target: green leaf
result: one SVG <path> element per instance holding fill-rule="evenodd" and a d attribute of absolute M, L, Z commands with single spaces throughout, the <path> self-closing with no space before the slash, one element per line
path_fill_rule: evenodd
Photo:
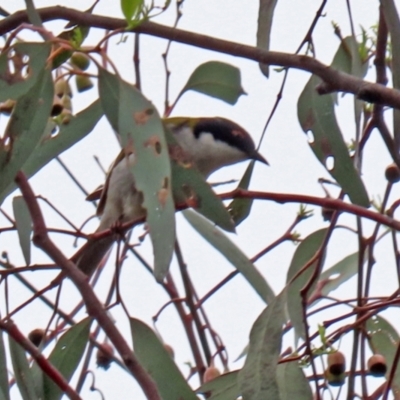
<path fill-rule="evenodd" d="M 313 141 L 309 144 L 312 150 L 322 164 L 326 167 L 328 171 L 336 180 L 353 203 L 365 207 L 369 206 L 368 194 L 360 177 L 354 166 L 348 150 L 343 138 L 335 116 L 333 99 L 331 95 L 318 95 L 315 89 L 322 81 L 317 76 L 313 75 L 306 85 L 298 101 L 298 117 L 302 128 L 305 133 L 312 131 L 313 137 Z M 332 168 L 328 164 L 329 160 L 334 162 Z"/>
<path fill-rule="evenodd" d="M 0 330 L 0 400 L 10 400 L 9 391 L 8 375 L 7 364 L 7 360 L 4 342 L 3 337 L 3 331 Z"/>
<path fill-rule="evenodd" d="M 300 294 L 300 291 L 309 280 L 314 271 L 319 260 L 315 260 L 310 266 L 299 275 L 297 275 L 303 268 L 315 255 L 320 248 L 325 238 L 328 229 L 322 229 L 312 233 L 308 236 L 300 243 L 295 252 L 292 259 L 287 275 L 286 283 L 287 283 L 286 291 L 287 295 L 287 308 L 290 320 L 295 331 L 296 337 L 305 338 L 305 331 L 303 317 L 303 311 L 302 298 Z"/>
<path fill-rule="evenodd" d="M 48 358 L 51 363 L 63 376 L 68 382 L 76 370 L 80 362 L 89 339 L 91 320 L 89 317 L 84 319 L 77 324 L 68 329 L 60 338 L 57 342 L 55 347 Z M 45 400 L 54 400 L 61 399 L 64 393 L 54 382 L 53 380 L 46 375 L 43 375 L 43 384 Z"/>
<path fill-rule="evenodd" d="M 207 395 L 207 400 L 228 400 L 237 399 L 240 395 L 240 391 L 238 381 L 238 377 L 239 371 L 231 371 L 233 372 L 226 373 L 214 379 L 209 382 L 203 384 L 196 392 L 198 393 Z"/>
<path fill-rule="evenodd" d="M 9 335 L 9 346 L 13 369 L 13 373 L 19 390 L 23 400 L 37 400 L 34 389 L 34 382 L 29 366 L 24 349 Z"/>
<path fill-rule="evenodd" d="M 290 362 L 286 363 L 280 364 L 277 367 L 277 379 L 279 390 L 280 400 L 313 400 L 313 394 L 308 381 L 304 374 L 303 370 L 297 362 Z"/>
<path fill-rule="evenodd" d="M 279 390 L 276 373 L 281 346 L 283 330 L 282 329 L 284 321 L 284 291 L 272 301 L 260 315 L 255 322 L 251 330 L 249 351 L 244 365 L 242 369 L 239 373 L 239 382 L 243 399 L 250 400 L 279 399 Z"/>
<path fill-rule="evenodd" d="M 197 397 L 189 386 L 171 357 L 153 331 L 145 324 L 139 320 L 130 317 L 131 331 L 135 353 L 140 363 L 147 371 L 156 383 L 162 400 L 175 400 L 179 399 L 192 400 L 197 400 Z"/>
<path fill-rule="evenodd" d="M 13 209 L 15 221 L 17 228 L 18 235 L 20 244 L 26 264 L 26 265 L 30 265 L 31 244 L 32 222 L 31 216 L 25 201 L 22 196 L 17 196 L 13 198 Z"/>
<path fill-rule="evenodd" d="M 154 258 L 154 273 L 157 281 L 161 282 L 167 274 L 172 256 L 175 239 L 175 209 L 172 195 L 171 172 L 167 143 L 165 138 L 163 124 L 154 106 L 134 87 L 116 76 L 103 69 L 99 69 L 99 87 L 100 97 L 104 112 L 113 128 L 120 135 L 123 147 L 133 151 L 136 161 L 131 170 L 134 176 L 136 188 L 143 194 L 143 206 L 147 211 L 147 221 L 153 246 Z"/>
<path fill-rule="evenodd" d="M 393 87 L 395 89 L 400 89 L 400 21 L 398 12 L 394 0 L 381 0 L 381 5 L 385 19 L 390 35 L 392 54 L 391 67 Z M 393 108 L 393 131 L 397 150 L 400 146 L 400 110 Z"/>
<path fill-rule="evenodd" d="M 367 320 L 366 327 L 367 333 L 370 339 L 368 342 L 373 353 L 379 353 L 385 357 L 387 365 L 387 372 L 386 377 L 388 378 L 393 364 L 395 353 L 396 353 L 400 338 L 396 329 L 384 318 L 377 315 Z M 391 389 L 396 399 L 400 397 L 400 369 L 397 365 Z"/>
<path fill-rule="evenodd" d="M 17 101 L 5 132 L 5 136 L 9 142 L 9 146 L 5 148 L 0 148 L 0 205 L 7 194 L 7 188 L 14 179 L 17 173 L 34 150 L 42 136 L 50 114 L 53 102 L 54 88 L 50 70 L 44 69 L 36 84 L 22 97 Z"/>
<path fill-rule="evenodd" d="M 121 9 L 125 18 L 128 23 L 130 22 L 139 15 L 144 3 L 144 0 L 121 0 Z"/>
<path fill-rule="evenodd" d="M 242 222 L 249 216 L 253 203 L 253 199 L 249 198 L 235 198 L 227 207 L 230 214 L 236 225 L 237 226 Z M 248 166 L 243 176 L 238 185 L 238 188 L 244 189 L 248 189 L 253 171 L 254 167 L 255 161 L 251 161 Z"/>
<path fill-rule="evenodd" d="M 318 282 L 317 287 L 320 292 L 322 296 L 326 296 L 332 291 L 338 288 L 341 284 L 345 282 L 355 275 L 358 271 L 358 264 L 359 256 L 358 251 L 346 257 L 330 268 L 321 274 Z"/>
<path fill-rule="evenodd" d="M 269 304 L 275 298 L 275 294 L 264 278 L 249 259 L 221 230 L 214 226 L 207 220 L 198 214 L 191 210 L 184 210 L 182 213 L 189 223 L 196 229 L 198 233 L 222 254 L 243 276 L 255 290 L 264 301 Z"/>
<path fill-rule="evenodd" d="M 241 78 L 239 69 L 229 64 L 215 61 L 209 61 L 197 67 L 180 93 L 178 97 L 179 99 L 185 91 L 191 90 L 196 91 L 221 100 L 233 105 L 237 102 L 239 96 L 245 93 L 241 85 Z"/>
<path fill-rule="evenodd" d="M 186 204 L 194 208 L 201 214 L 222 228 L 233 233 L 235 228 L 232 220 L 222 201 L 216 195 L 210 186 L 196 168 L 193 167 L 190 163 L 186 163 L 180 158 L 183 153 L 172 133 L 166 126 L 165 131 L 166 138 L 170 151 L 172 175 L 172 187 L 175 204 L 182 205 Z"/>
<path fill-rule="evenodd" d="M 38 78 L 42 78 L 42 72 L 45 67 L 47 59 L 50 53 L 51 46 L 50 43 L 18 43 L 0 55 L 0 103 L 9 99 L 16 100 L 27 93 L 37 82 Z M 10 72 L 10 62 L 14 63 L 15 72 Z M 24 66 L 23 69 L 28 73 L 25 77 L 22 70 L 21 76 L 21 62 Z M 13 57 L 10 58 L 13 53 Z"/>
<path fill-rule="evenodd" d="M 59 155 L 85 137 L 92 131 L 97 123 L 103 115 L 103 111 L 101 106 L 100 99 L 96 101 L 79 113 L 71 117 L 69 123 L 58 126 L 51 120 L 45 130 L 47 132 L 23 165 L 22 169 L 25 175 L 29 178 L 36 174 L 42 168 Z M 9 195 L 12 191 L 17 188 L 13 180 L 9 185 L 5 191 L 5 196 Z M 58 129 L 58 133 L 54 136 L 50 133 L 54 129 Z"/>
<path fill-rule="evenodd" d="M 272 29 L 273 16 L 277 0 L 260 0 L 259 5 L 258 21 L 257 30 L 257 47 L 262 49 L 269 52 L 270 39 L 271 27 Z M 269 76 L 269 65 L 260 63 L 259 65 L 262 72 L 268 79 Z"/>

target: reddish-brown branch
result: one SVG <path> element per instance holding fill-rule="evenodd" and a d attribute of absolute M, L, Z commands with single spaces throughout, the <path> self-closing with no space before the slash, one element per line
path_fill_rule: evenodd
<path fill-rule="evenodd" d="M 134 32 L 146 34 L 201 48 L 248 59 L 267 64 L 302 70 L 319 76 L 324 82 L 324 92 L 339 91 L 355 94 L 359 98 L 368 102 L 384 104 L 400 109 L 400 91 L 387 88 L 385 86 L 369 82 L 334 69 L 311 57 L 271 51 L 266 51 L 250 46 L 223 40 L 208 36 L 160 25 L 146 20 L 139 26 L 133 29 Z M 126 27 L 126 20 L 91 14 L 60 6 L 38 9 L 39 14 L 44 22 L 59 19 L 66 20 L 76 24 L 111 30 L 120 29 Z M 0 21 L 0 35 L 3 35 L 17 28 L 20 24 L 29 22 L 26 11 L 19 11 Z"/>
<path fill-rule="evenodd" d="M 44 373 L 49 376 L 52 380 L 70 399 L 77 400 L 81 400 L 81 398 L 77 392 L 72 388 L 61 374 L 42 354 L 35 345 L 33 345 L 31 341 L 24 336 L 12 320 L 8 320 L 5 322 L 0 320 L 0 329 L 6 331 L 20 346 L 26 350 L 37 363 Z"/>
<path fill-rule="evenodd" d="M 155 400 L 160 400 L 160 396 L 156 384 L 150 376 L 139 363 L 132 350 L 107 314 L 103 306 L 94 293 L 88 282 L 87 276 L 82 272 L 70 261 L 61 252 L 53 243 L 48 236 L 44 220 L 35 196 L 26 178 L 22 172 L 18 172 L 16 178 L 16 182 L 20 189 L 28 207 L 33 223 L 33 241 L 36 246 L 40 248 L 48 255 L 52 258 L 54 262 L 60 266 L 65 273 L 73 282 L 79 291 L 84 301 L 89 315 L 95 318 L 119 353 L 124 363 L 128 369 L 137 380 L 148 399 Z"/>

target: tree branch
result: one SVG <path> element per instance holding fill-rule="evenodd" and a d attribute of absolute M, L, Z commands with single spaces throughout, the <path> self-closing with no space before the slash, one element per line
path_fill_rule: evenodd
<path fill-rule="evenodd" d="M 165 26 L 148 21 L 144 21 L 132 31 L 162 38 L 169 40 L 202 48 L 271 65 L 297 69 L 317 75 L 323 80 L 328 91 L 335 91 L 355 94 L 360 99 L 368 102 L 382 104 L 400 109 L 400 91 L 388 88 L 382 85 L 365 81 L 357 77 L 339 71 L 326 65 L 311 57 L 271 51 L 266 51 L 250 46 Z M 60 19 L 79 25 L 111 30 L 120 29 L 126 27 L 126 20 L 96 15 L 60 6 L 42 8 L 37 10 L 43 22 Z M 0 35 L 10 32 L 21 24 L 30 22 L 26 11 L 19 11 L 0 21 Z"/>

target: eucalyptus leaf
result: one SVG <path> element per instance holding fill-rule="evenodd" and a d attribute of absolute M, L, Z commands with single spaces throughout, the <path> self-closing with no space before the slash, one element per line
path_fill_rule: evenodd
<path fill-rule="evenodd" d="M 259 8 L 257 30 L 257 47 L 262 49 L 269 52 L 270 46 L 270 38 L 273 19 L 274 11 L 278 0 L 259 0 Z M 268 79 L 269 76 L 269 65 L 261 63 L 259 65 L 262 72 Z"/>
<path fill-rule="evenodd" d="M 165 277 L 168 271 L 172 256 L 175 239 L 175 209 L 172 195 L 171 172 L 167 142 L 165 138 L 163 124 L 154 106 L 134 87 L 117 76 L 110 73 L 103 69 L 99 69 L 99 88 L 100 98 L 104 112 L 113 128 L 120 136 L 125 153 L 131 152 L 135 158 L 135 162 L 131 169 L 135 182 L 136 189 L 143 194 L 143 206 L 147 212 L 147 221 L 153 246 L 154 258 L 154 274 L 157 281 L 161 282 Z"/>
<path fill-rule="evenodd" d="M 201 387 L 195 392 L 207 395 L 207 400 L 233 400 L 237 399 L 240 395 L 240 390 L 238 381 L 238 377 L 239 371 L 231 371 L 233 372 L 226 373 L 212 380 L 201 385 Z"/>
<path fill-rule="evenodd" d="M 276 374 L 281 346 L 283 332 L 285 293 L 283 292 L 272 301 L 260 315 L 255 322 L 251 330 L 249 350 L 245 363 L 242 369 L 239 373 L 239 382 L 242 395 L 244 399 L 249 400 L 279 399 L 279 388 Z"/>
<path fill-rule="evenodd" d="M 22 398 L 24 400 L 37 400 L 34 388 L 34 382 L 29 366 L 25 351 L 10 335 L 9 337 L 9 347 L 13 369 L 14 377 Z"/>
<path fill-rule="evenodd" d="M 40 140 L 45 129 L 51 110 L 53 102 L 54 88 L 51 73 L 48 69 L 44 69 L 41 73 L 35 85 L 23 96 L 19 98 L 15 106 L 5 132 L 5 137 L 10 141 L 11 145 L 7 148 L 0 149 L 0 205 L 7 194 L 7 190 L 17 173 L 32 153 Z"/>
<path fill-rule="evenodd" d="M 369 207 L 369 198 L 363 183 L 354 165 L 336 119 L 333 99 L 330 94 L 324 95 L 319 95 L 316 91 L 316 87 L 322 83 L 321 79 L 313 74 L 309 80 L 299 98 L 298 103 L 298 117 L 302 128 L 305 133 L 312 132 L 313 138 L 309 144 L 314 153 L 320 161 L 349 197 L 352 203 L 365 207 Z"/>
<path fill-rule="evenodd" d="M 9 99 L 16 100 L 27 93 L 37 82 L 42 76 L 51 47 L 50 43 L 17 43 L 4 52 L 0 55 L 0 103 Z M 11 73 L 9 66 L 11 52 L 14 52 L 14 57 L 10 60 L 14 60 L 14 67 L 15 71 Z M 25 77 L 21 68 L 28 71 Z"/>
<path fill-rule="evenodd" d="M 171 357 L 151 328 L 138 319 L 130 318 L 131 331 L 135 353 L 140 363 L 147 371 L 156 383 L 160 394 L 163 400 L 175 400 L 179 399 L 190 400 L 199 400 L 188 384 Z"/>
<path fill-rule="evenodd" d="M 8 376 L 7 363 L 7 359 L 5 347 L 3 337 L 3 331 L 0 330 L 0 400 L 10 400 L 9 389 Z"/>
<path fill-rule="evenodd" d="M 385 357 L 387 365 L 387 370 L 386 377 L 388 378 L 393 365 L 394 358 L 399 344 L 400 338 L 396 329 L 385 319 L 378 315 L 376 315 L 367 320 L 366 327 L 367 333 L 370 340 L 368 342 L 373 353 L 379 353 Z M 400 370 L 397 364 L 391 388 L 395 399 L 399 398 L 400 394 Z"/>
<path fill-rule="evenodd" d="M 17 196 L 13 198 L 13 209 L 15 221 L 17 228 L 18 235 L 20 244 L 25 261 L 28 266 L 30 263 L 31 245 L 32 221 L 28 208 L 24 199 L 22 196 Z"/>
<path fill-rule="evenodd" d="M 229 64 L 216 61 L 209 61 L 197 67 L 180 93 L 178 97 L 179 99 L 185 91 L 191 90 L 196 91 L 221 100 L 233 105 L 235 104 L 240 96 L 245 93 L 241 85 L 241 78 L 239 69 Z"/>
<path fill-rule="evenodd" d="M 398 11 L 394 0 L 381 0 L 381 4 L 386 23 L 390 34 L 391 45 L 392 53 L 391 68 L 393 87 L 395 89 L 400 89 L 400 21 Z M 400 110 L 393 108 L 393 131 L 397 152 L 400 148 Z"/>
<path fill-rule="evenodd" d="M 254 289 L 261 298 L 268 304 L 274 300 L 275 294 L 262 275 L 244 253 L 220 230 L 198 214 L 191 210 L 184 210 L 183 215 L 191 225 L 195 228 L 198 233 L 214 247 L 238 270 Z"/>
<path fill-rule="evenodd" d="M 84 319 L 77 324 L 68 329 L 58 340 L 55 347 L 48 358 L 50 362 L 63 376 L 68 382 L 76 370 L 80 362 L 89 339 L 91 320 L 89 317 Z M 44 374 L 43 379 L 43 386 L 44 400 L 57 400 L 62 398 L 64 393 L 54 382 L 51 378 Z"/>
<path fill-rule="evenodd" d="M 322 229 L 312 233 L 303 240 L 298 246 L 293 256 L 287 275 L 286 283 L 287 303 L 287 309 L 291 323 L 294 328 L 297 338 L 305 339 L 305 331 L 303 317 L 303 311 L 302 298 L 300 292 L 302 288 L 306 285 L 313 273 L 319 261 L 319 259 L 314 260 L 303 272 L 303 269 L 313 258 L 321 246 L 327 233 L 327 229 Z"/>
<path fill-rule="evenodd" d="M 313 394 L 309 382 L 304 374 L 303 370 L 297 362 L 286 362 L 277 366 L 277 379 L 279 390 L 280 400 L 313 400 Z"/>

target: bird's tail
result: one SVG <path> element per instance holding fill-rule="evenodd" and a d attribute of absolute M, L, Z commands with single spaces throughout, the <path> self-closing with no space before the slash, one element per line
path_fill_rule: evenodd
<path fill-rule="evenodd" d="M 111 248 L 113 243 L 115 239 L 112 234 L 104 238 L 90 239 L 88 241 L 82 248 L 79 256 L 75 262 L 78 268 L 83 272 L 90 277 L 94 272 L 104 257 Z"/>

